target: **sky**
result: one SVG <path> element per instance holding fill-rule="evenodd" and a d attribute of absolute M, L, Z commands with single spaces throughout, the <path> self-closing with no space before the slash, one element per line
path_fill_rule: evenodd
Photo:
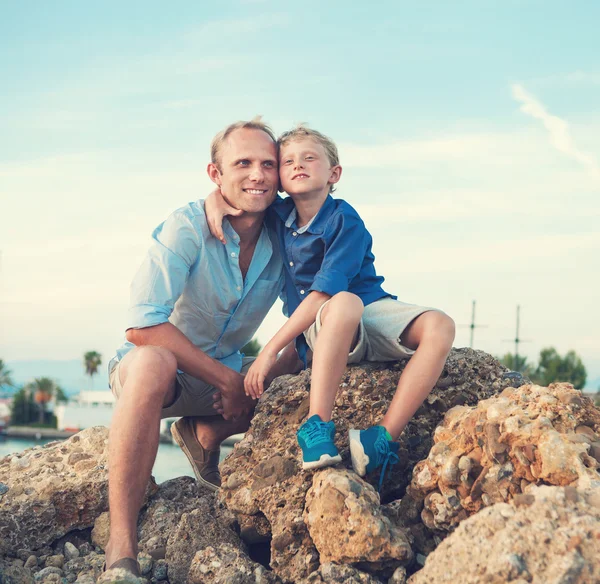
<path fill-rule="evenodd" d="M 455 347 L 468 346 L 472 301 L 477 301 L 474 347 L 498 355 L 514 350 L 516 307 L 521 309 L 521 352 L 534 362 L 542 347 L 553 346 L 562 353 L 572 349 L 582 357 L 590 380 L 600 380 L 600 261 L 600 46 L 597 41 L 600 4 L 587 1 L 455 1 L 358 3 L 305 1 L 291 4 L 262 0 L 225 0 L 219 3 L 138 1 L 89 3 L 60 0 L 49 2 L 2 2 L 0 40 L 0 360 L 79 359 L 86 350 L 100 351 L 106 364 L 123 339 L 129 283 L 149 246 L 151 231 L 173 210 L 212 191 L 206 172 L 211 138 L 228 123 L 262 114 L 278 133 L 302 121 L 332 137 L 339 145 L 343 174 L 336 194 L 356 207 L 373 236 L 377 271 L 386 278 L 384 288 L 406 302 L 442 308 L 458 323 Z M 256 336 L 264 344 L 284 321 L 276 304 Z"/>

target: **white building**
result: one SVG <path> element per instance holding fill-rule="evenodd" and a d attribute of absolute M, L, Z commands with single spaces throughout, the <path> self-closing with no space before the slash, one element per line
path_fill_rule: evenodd
<path fill-rule="evenodd" d="M 79 430 L 98 425 L 109 426 L 113 411 L 113 406 L 115 399 L 111 391 L 108 390 L 104 391 L 82 391 L 68 403 L 62 403 L 55 405 L 54 412 L 57 418 L 57 429 L 62 430 Z"/>

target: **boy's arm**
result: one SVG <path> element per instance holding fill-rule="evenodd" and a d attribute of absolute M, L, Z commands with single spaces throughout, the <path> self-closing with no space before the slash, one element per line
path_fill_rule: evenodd
<path fill-rule="evenodd" d="M 256 399 L 264 392 L 265 380 L 276 361 L 278 353 L 311 325 L 315 321 L 318 310 L 330 297 L 328 294 L 316 291 L 311 293 L 305 298 L 283 326 L 267 344 L 255 361 L 246 375 L 244 382 L 246 394 Z"/>
<path fill-rule="evenodd" d="M 225 245 L 226 241 L 222 226 L 224 217 L 228 215 L 235 216 L 241 215 L 244 212 L 235 208 L 228 204 L 221 192 L 220 188 L 215 188 L 204 201 L 204 209 L 206 218 L 211 234 Z"/>

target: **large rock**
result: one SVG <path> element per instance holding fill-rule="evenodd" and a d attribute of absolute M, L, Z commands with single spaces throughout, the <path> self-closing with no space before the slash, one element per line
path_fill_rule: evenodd
<path fill-rule="evenodd" d="M 260 565 L 252 561 L 240 548 L 227 543 L 222 543 L 209 546 L 196 553 L 189 569 L 188 584 L 277 584 L 281 582 L 277 576 Z"/>
<path fill-rule="evenodd" d="M 496 502 L 505 502 L 524 491 L 531 484 L 537 484 L 590 486 L 600 480 L 598 472 L 600 448 L 600 411 L 569 384 L 556 384 L 549 387 L 530 385 L 507 389 L 499 396 L 482 401 L 475 407 L 460 406 L 449 411 L 434 435 L 434 445 L 427 458 L 415 465 L 409 495 L 425 504 L 421 519 L 428 528 L 443 531 L 451 530 L 463 519 Z"/>
<path fill-rule="evenodd" d="M 195 507 L 191 512 L 183 514 L 175 527 L 169 532 L 166 550 L 166 559 L 168 566 L 168 577 L 170 582 L 176 584 L 186 582 L 192 561 L 198 551 L 201 551 L 210 546 L 214 547 L 224 543 L 245 552 L 244 545 L 229 524 L 227 515 L 223 516 L 215 500 L 214 494 L 212 493 L 196 500 Z"/>
<path fill-rule="evenodd" d="M 308 412 L 308 391 L 310 383 L 310 370 L 296 376 L 284 376 L 275 381 L 259 402 L 251 428 L 244 439 L 221 465 L 223 484 L 219 497 L 243 522 L 253 536 L 270 528 L 271 542 L 271 567 L 284 581 L 295 582 L 317 570 L 320 564 L 319 555 L 303 520 L 306 494 L 312 484 L 313 472 L 302 471 L 296 433 Z M 447 410 L 457 405 L 473 405 L 496 394 L 522 379 L 515 380 L 507 375 L 508 371 L 489 355 L 468 349 L 453 350 L 434 389 L 408 425 L 401 438 L 400 463 L 395 466 L 383 485 L 382 500 L 392 500 L 403 496 L 413 466 L 428 455 L 434 430 Z M 406 362 L 390 364 L 365 364 L 348 368 L 343 377 L 333 414 L 337 429 L 336 443 L 347 467 L 350 462 L 347 435 L 348 428 L 365 428 L 380 421 L 389 405 Z M 373 484 L 378 478 L 377 474 L 366 478 Z M 254 524 L 249 517 L 256 517 Z"/>
<path fill-rule="evenodd" d="M 409 579 L 409 584 L 479 584 L 483 582 L 494 584 L 536 582 L 547 584 L 592 584 L 600 581 L 600 488 L 587 489 L 542 486 L 530 488 L 527 494 L 518 495 L 510 504 L 498 503 L 481 511 L 463 522 L 427 559 L 424 568 Z"/>
<path fill-rule="evenodd" d="M 26 450 L 21 453 L 2 458 L 0 464 L 0 554 L 15 554 L 21 548 L 36 549 L 61 537 L 69 531 L 91 527 L 98 515 L 107 510 L 108 480 L 107 467 L 108 445 L 108 428 L 98 426 L 87 429 L 62 442 L 56 442 Z M 152 480 L 149 485 L 149 493 L 156 487 Z"/>
<path fill-rule="evenodd" d="M 311 537 L 320 555 L 320 562 L 334 562 L 342 564 L 363 564 L 376 563 L 378 568 L 384 565 L 396 567 L 409 564 L 413 557 L 411 546 L 406 536 L 400 529 L 396 528 L 382 512 L 378 495 L 372 486 L 367 484 L 354 473 L 346 470 L 327 469 L 315 474 L 312 488 L 308 491 L 304 517 Z"/>
<path fill-rule="evenodd" d="M 306 578 L 299 581 L 295 584 L 381 584 L 381 580 L 371 575 L 361 571 L 351 566 L 344 565 L 340 565 L 333 563 L 325 563 L 320 566 L 318 570 L 312 573 Z"/>

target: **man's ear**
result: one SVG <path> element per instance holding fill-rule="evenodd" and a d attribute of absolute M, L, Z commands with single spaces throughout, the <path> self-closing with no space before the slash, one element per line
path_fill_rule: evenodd
<path fill-rule="evenodd" d="M 331 168 L 331 172 L 330 177 L 328 181 L 328 184 L 332 185 L 336 183 L 340 180 L 342 173 L 342 168 L 340 165 L 336 165 Z"/>
<path fill-rule="evenodd" d="M 221 174 L 220 170 L 218 169 L 217 165 L 211 162 L 207 166 L 207 173 L 211 181 L 220 186 L 222 185 Z"/>

